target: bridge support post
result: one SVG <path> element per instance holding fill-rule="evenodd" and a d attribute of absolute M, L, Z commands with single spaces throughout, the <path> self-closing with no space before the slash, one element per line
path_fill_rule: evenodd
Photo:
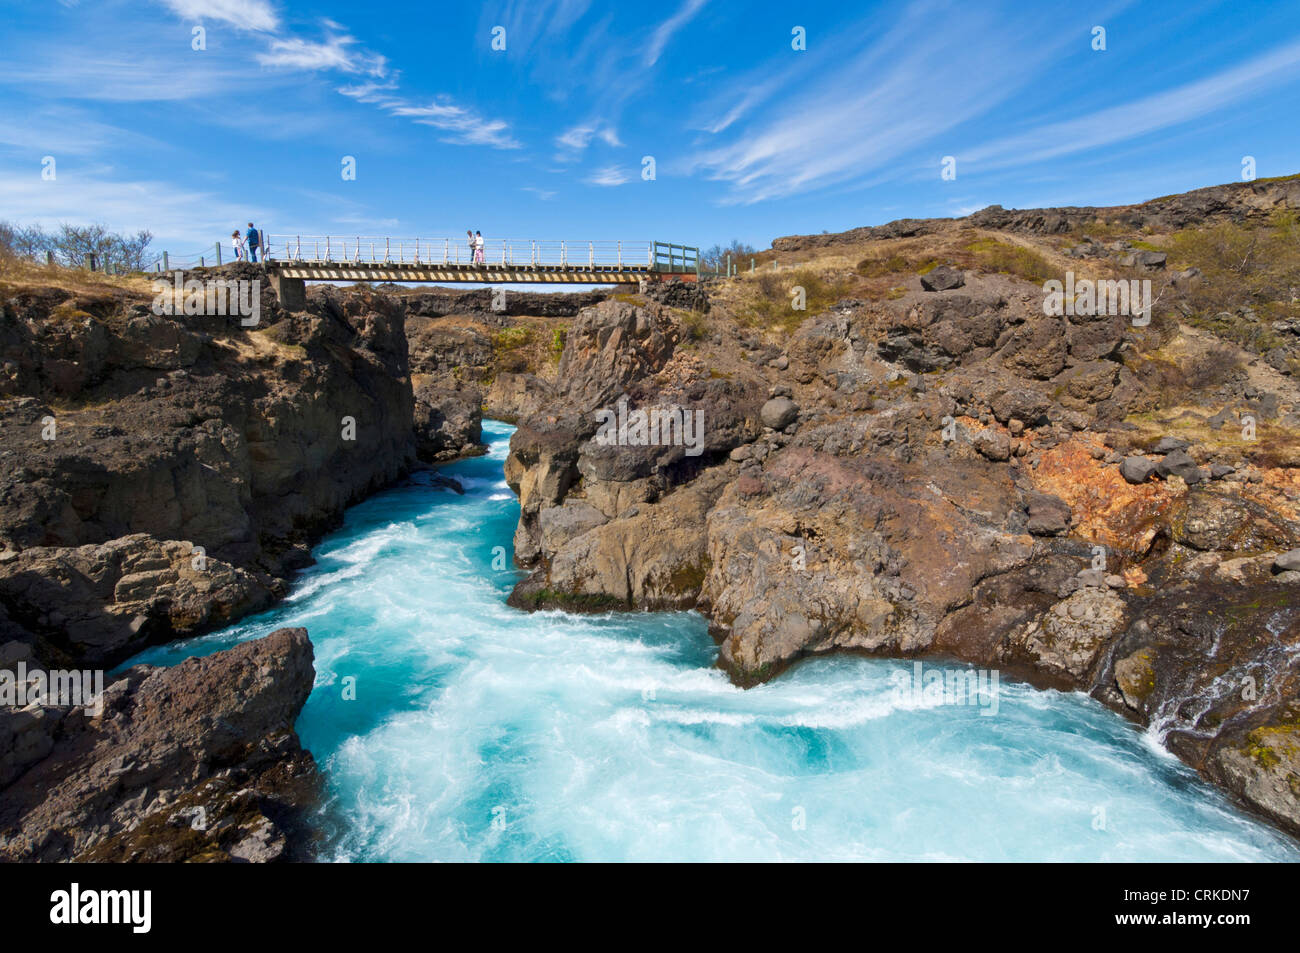
<path fill-rule="evenodd" d="M 277 272 L 272 272 L 269 277 L 273 289 L 282 308 L 288 311 L 303 311 L 306 307 L 305 279 L 285 277 Z"/>

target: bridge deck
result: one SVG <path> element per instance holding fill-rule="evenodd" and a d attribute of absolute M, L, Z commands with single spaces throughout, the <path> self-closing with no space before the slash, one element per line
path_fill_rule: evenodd
<path fill-rule="evenodd" d="M 264 235 L 266 266 L 284 279 L 333 281 L 456 282 L 491 283 L 636 283 L 649 277 L 699 276 L 699 255 L 696 247 L 660 242 L 513 240 L 509 239 L 485 240 L 477 254 L 466 239 L 412 239 L 323 236 Z"/>
<path fill-rule="evenodd" d="M 286 278 L 329 281 L 350 280 L 355 281 L 513 283 L 636 283 L 650 276 L 677 274 L 695 276 L 695 271 L 661 272 L 646 264 L 608 265 L 604 264 L 536 265 L 388 262 L 271 259 L 266 266 Z"/>

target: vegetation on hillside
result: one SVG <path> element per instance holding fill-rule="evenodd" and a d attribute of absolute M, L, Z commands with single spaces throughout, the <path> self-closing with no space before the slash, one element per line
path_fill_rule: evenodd
<path fill-rule="evenodd" d="M 1052 266 L 1041 254 L 1020 245 L 991 238 L 980 238 L 965 247 L 973 256 L 975 265 L 982 270 L 1008 274 L 1037 283 L 1060 278 L 1060 271 Z"/>
<path fill-rule="evenodd" d="M 725 270 L 728 255 L 739 270 L 746 270 L 749 266 L 748 259 L 759 254 L 755 248 L 734 238 L 728 245 L 715 244 L 711 247 L 700 251 L 700 264 L 701 270 L 720 272 Z"/>
<path fill-rule="evenodd" d="M 131 236 L 113 232 L 103 225 L 78 226 L 61 224 L 57 230 L 47 231 L 37 225 L 20 226 L 0 220 L 0 258 L 8 258 L 43 264 L 47 262 L 47 254 L 51 254 L 56 264 L 76 268 L 87 267 L 93 254 L 98 269 L 119 272 L 142 271 L 149 261 L 148 249 L 153 237 L 150 232 L 142 230 Z"/>
<path fill-rule="evenodd" d="M 1186 229 L 1171 235 L 1168 245 L 1171 267 L 1199 269 L 1199 279 L 1188 284 L 1181 297 L 1189 321 L 1252 351 L 1263 353 L 1281 343 L 1271 325 L 1273 321 L 1300 318 L 1300 224 L 1294 211 L 1279 211 L 1266 226 L 1252 227 L 1224 222 L 1207 228 Z"/>
<path fill-rule="evenodd" d="M 741 325 L 791 333 L 808 318 L 827 311 L 840 300 L 851 294 L 853 289 L 846 275 L 835 273 L 824 273 L 811 268 L 800 268 L 791 270 L 763 272 L 740 278 L 742 293 L 736 316 Z"/>
<path fill-rule="evenodd" d="M 911 257 L 895 252 L 891 254 L 881 254 L 867 257 L 861 260 L 856 267 L 857 274 L 869 278 L 875 278 L 904 273 L 926 274 L 940 264 L 939 260 L 931 257 Z"/>

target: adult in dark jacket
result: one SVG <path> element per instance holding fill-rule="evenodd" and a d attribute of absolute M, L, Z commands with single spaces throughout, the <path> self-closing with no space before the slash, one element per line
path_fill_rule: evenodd
<path fill-rule="evenodd" d="M 260 232 L 255 228 L 254 224 L 250 222 L 246 234 L 246 244 L 249 255 L 249 260 L 255 264 L 257 261 L 257 254 L 260 243 Z"/>

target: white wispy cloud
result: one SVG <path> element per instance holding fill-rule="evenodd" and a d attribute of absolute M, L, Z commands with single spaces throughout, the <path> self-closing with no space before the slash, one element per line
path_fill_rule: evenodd
<path fill-rule="evenodd" d="M 607 166 L 597 170 L 585 180 L 590 184 L 609 187 L 621 185 L 631 180 L 631 177 L 627 170 L 617 166 Z"/>
<path fill-rule="evenodd" d="M 658 26 L 654 31 L 644 53 L 642 62 L 646 66 L 651 66 L 656 63 L 674 34 L 688 23 L 705 6 L 706 0 L 686 0 L 682 7 L 671 17 Z"/>
<path fill-rule="evenodd" d="M 963 160 L 987 169 L 1039 162 L 1132 139 L 1217 112 L 1245 98 L 1265 92 L 1281 84 L 1300 79 L 1300 41 L 1296 41 L 1206 78 L 1080 117 L 1049 123 L 1023 133 L 1007 136 L 963 152 Z"/>
<path fill-rule="evenodd" d="M 257 87 L 257 77 L 233 64 L 202 54 L 172 58 L 164 80 L 160 78 L 158 59 L 153 55 L 114 53 L 95 54 L 82 48 L 43 48 L 23 60 L 15 58 L 0 61 L 0 84 L 18 86 L 30 91 L 39 88 L 42 92 L 67 100 L 91 100 L 103 102 L 174 102 L 210 97 L 214 90 L 237 92 Z"/>
<path fill-rule="evenodd" d="M 350 73 L 363 73 L 381 78 L 387 74 L 387 61 L 385 57 L 359 48 L 355 38 L 347 35 L 336 34 L 319 41 L 308 40 L 298 37 L 274 40 L 267 51 L 256 55 L 257 61 L 264 66 L 305 70 L 334 70 Z"/>
<path fill-rule="evenodd" d="M 269 32 L 276 30 L 280 22 L 273 6 L 266 0 L 160 0 L 163 4 L 179 17 L 191 20 L 215 20 L 228 23 L 240 29 Z"/>
<path fill-rule="evenodd" d="M 469 108 L 457 104 L 445 96 L 436 97 L 427 102 L 417 102 L 396 94 L 397 85 L 395 81 L 387 83 L 368 82 L 339 88 L 340 93 L 359 102 L 373 105 L 390 115 L 434 128 L 444 133 L 440 141 L 460 145 L 483 145 L 501 149 L 520 149 L 520 143 L 510 135 L 508 125 L 504 120 L 484 118 Z"/>
<path fill-rule="evenodd" d="M 623 145 L 616 131 L 611 125 L 598 123 L 585 123 L 570 128 L 556 137 L 555 142 L 560 151 L 555 158 L 559 161 L 569 161 L 584 152 L 595 138 L 612 147 L 619 147 Z"/>
<path fill-rule="evenodd" d="M 172 144 L 145 134 L 136 128 L 119 126 L 101 122 L 82 109 L 51 105 L 19 119 L 16 115 L 0 116 L 0 147 L 8 147 L 25 158 L 50 154 L 56 157 L 101 155 L 105 149 L 112 147 L 126 148 L 154 153 L 174 148 Z"/>
<path fill-rule="evenodd" d="M 532 186 L 526 186 L 521 188 L 522 191 L 533 193 L 540 199 L 544 201 L 548 201 L 556 197 L 558 193 L 554 190 L 548 190 Z"/>
<path fill-rule="evenodd" d="M 816 59 L 799 53 L 796 65 L 775 65 L 767 74 L 781 80 L 764 86 L 736 85 L 728 95 L 732 105 L 720 118 L 704 125 L 727 135 L 720 143 L 699 148 L 684 165 L 686 171 L 730 184 L 730 192 L 723 202 L 748 204 L 863 179 L 876 172 L 893 171 L 905 157 L 1003 101 L 1048 63 L 1056 47 L 1022 21 L 1009 24 L 992 11 L 915 2 L 883 30 L 849 29 L 821 42 Z M 957 143 L 945 142 L 942 152 L 957 152 Z M 795 89 L 794 94 L 779 98 L 780 89 Z M 874 35 L 875 39 L 863 46 L 861 36 Z M 767 107 L 760 112 L 753 107 L 767 100 Z M 972 35 L 983 37 L 982 43 L 970 43 Z"/>
<path fill-rule="evenodd" d="M 601 117 L 611 130 L 617 127 L 622 108 L 657 80 L 654 67 L 675 35 L 704 8 L 705 0 L 687 0 L 669 19 L 646 31 L 644 11 L 628 5 L 593 5 L 590 0 L 506 0 L 502 8 L 485 8 L 479 26 L 485 33 L 498 23 L 507 27 L 510 57 L 522 64 L 547 97 L 563 103 L 582 97 L 584 115 Z"/>

